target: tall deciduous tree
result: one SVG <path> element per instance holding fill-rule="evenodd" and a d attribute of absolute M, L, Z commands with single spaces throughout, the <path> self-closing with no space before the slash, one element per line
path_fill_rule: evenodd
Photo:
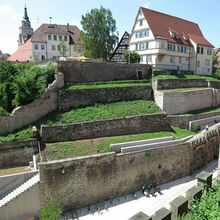
<path fill-rule="evenodd" d="M 103 58 L 106 60 L 111 52 L 118 41 L 118 33 L 115 31 L 117 30 L 116 26 L 116 22 L 113 18 L 111 11 L 108 9 L 106 9 L 101 6 L 101 8 L 99 9 L 93 9 L 88 13 L 84 16 L 82 16 L 82 20 L 81 22 L 83 30 L 80 35 L 84 43 L 84 55 L 88 57 L 95 58 Z"/>
<path fill-rule="evenodd" d="M 214 74 L 217 70 L 219 65 L 219 57 L 217 52 L 214 52 L 213 55 L 212 64 L 212 68 Z"/>

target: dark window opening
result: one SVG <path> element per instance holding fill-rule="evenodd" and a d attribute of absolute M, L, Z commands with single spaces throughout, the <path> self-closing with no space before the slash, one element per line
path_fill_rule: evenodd
<path fill-rule="evenodd" d="M 138 74 L 138 80 L 142 80 L 143 78 L 142 70 L 141 72 L 139 69 Z"/>

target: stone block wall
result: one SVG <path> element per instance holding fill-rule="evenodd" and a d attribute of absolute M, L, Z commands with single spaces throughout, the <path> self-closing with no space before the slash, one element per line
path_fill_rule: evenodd
<path fill-rule="evenodd" d="M 64 74 L 60 73 L 55 76 L 56 78 L 54 82 L 48 86 L 48 87 L 44 93 L 40 98 L 29 104 L 22 106 L 19 107 L 14 110 L 10 116 L 0 116 L 0 134 L 5 134 L 11 132 L 24 126 L 32 123 L 36 121 L 51 112 L 57 109 L 58 105 L 58 90 L 64 86 L 63 75 Z"/>
<path fill-rule="evenodd" d="M 37 139 L 32 139 L 28 140 L 16 142 L 2 143 L 0 143 L 0 168 L 4 168 L 14 166 L 22 166 L 29 165 L 29 161 L 32 161 L 33 159 L 33 154 L 37 154 L 38 152 L 38 150 Z"/>
<path fill-rule="evenodd" d="M 162 131 L 168 131 L 172 130 L 170 126 L 167 122 L 166 115 L 164 114 L 153 114 L 149 115 L 145 115 L 131 116 L 120 118 L 103 120 L 91 122 L 76 123 L 63 125 L 52 126 L 48 126 L 42 125 L 40 133 L 43 141 L 47 142 L 70 141 L 84 139 L 111 136 L 123 135 L 140 133 Z"/>
<path fill-rule="evenodd" d="M 156 104 L 164 111 L 168 114 L 180 114 L 189 112 L 195 110 L 207 108 L 215 106 L 215 101 L 213 91 L 214 90 L 210 88 L 206 88 L 202 89 L 202 88 L 198 90 L 190 90 L 190 89 L 186 91 L 154 91 L 155 101 Z"/>
<path fill-rule="evenodd" d="M 64 73 L 64 77 L 65 83 L 82 82 L 94 82 L 103 81 L 126 80 L 137 80 L 138 78 L 138 72 L 141 72 L 142 76 L 143 79 L 147 79 L 151 78 L 152 70 L 150 65 L 138 64 L 130 64 L 108 63 L 102 63 L 84 62 L 64 61 L 60 61 L 58 62 L 59 66 L 59 71 L 63 73 Z"/>
<path fill-rule="evenodd" d="M 75 209 L 107 200 L 110 198 L 118 197 L 139 190 L 143 184 L 155 182 L 164 183 L 190 175 L 195 171 L 204 166 L 219 154 L 217 151 L 220 136 L 219 135 L 220 128 L 219 125 L 212 129 L 207 133 L 196 136 L 187 143 L 176 146 L 170 146 L 163 148 L 151 149 L 151 155 L 141 152 L 130 153 L 118 155 L 113 152 L 104 154 L 54 161 L 39 163 L 40 177 L 41 206 L 51 199 L 58 197 L 62 198 L 62 208 L 66 211 Z"/>
<path fill-rule="evenodd" d="M 158 90 L 172 89 L 181 88 L 187 88 L 202 87 L 206 87 L 208 86 L 208 82 L 204 79 L 155 79 L 152 81 L 152 85 L 153 89 Z"/>
<path fill-rule="evenodd" d="M 130 86 L 126 87 L 114 87 L 108 88 L 86 89 L 82 89 L 64 90 L 60 90 L 59 93 L 58 104 L 60 109 L 64 110 L 72 108 L 84 107 L 86 106 L 93 105 L 96 103 L 109 103 L 119 101 L 141 100 L 152 100 L 152 90 L 150 86 Z"/>

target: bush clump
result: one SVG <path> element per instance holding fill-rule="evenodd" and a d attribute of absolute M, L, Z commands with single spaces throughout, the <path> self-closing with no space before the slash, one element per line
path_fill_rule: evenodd
<path fill-rule="evenodd" d="M 41 96 L 48 85 L 48 84 L 52 83 L 55 78 L 55 74 L 58 72 L 57 67 L 54 63 L 49 63 L 45 66 L 40 66 L 34 63 L 22 64 L 21 63 L 17 64 L 13 64 L 8 61 L 2 61 L 0 64 L 0 105 L 1 109 L 0 114 L 5 114 L 5 112 L 10 112 L 16 107 L 30 103 Z"/>

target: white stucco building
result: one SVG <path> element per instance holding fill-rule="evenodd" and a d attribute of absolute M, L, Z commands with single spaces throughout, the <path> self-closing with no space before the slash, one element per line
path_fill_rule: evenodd
<path fill-rule="evenodd" d="M 141 63 L 146 64 L 150 64 L 159 69 L 178 69 L 188 71 L 194 71 L 195 74 L 206 75 L 212 75 L 212 51 L 214 47 L 212 44 L 205 39 L 198 25 L 198 24 L 179 18 L 145 8 L 140 8 L 137 15 L 132 31 L 129 44 L 129 49 L 138 53 L 141 57 Z"/>
<path fill-rule="evenodd" d="M 62 56 L 69 57 L 78 57 L 82 56 L 82 41 L 80 41 L 80 31 L 78 27 L 73 25 L 43 24 L 36 30 L 33 32 L 29 18 L 27 14 L 27 9 L 25 5 L 25 10 L 24 15 L 21 26 L 19 29 L 18 49 L 13 55 L 7 59 L 14 62 L 44 61 L 55 60 Z M 60 53 L 59 49 L 61 41 L 64 47 L 65 46 L 66 50 L 65 54 Z"/>

